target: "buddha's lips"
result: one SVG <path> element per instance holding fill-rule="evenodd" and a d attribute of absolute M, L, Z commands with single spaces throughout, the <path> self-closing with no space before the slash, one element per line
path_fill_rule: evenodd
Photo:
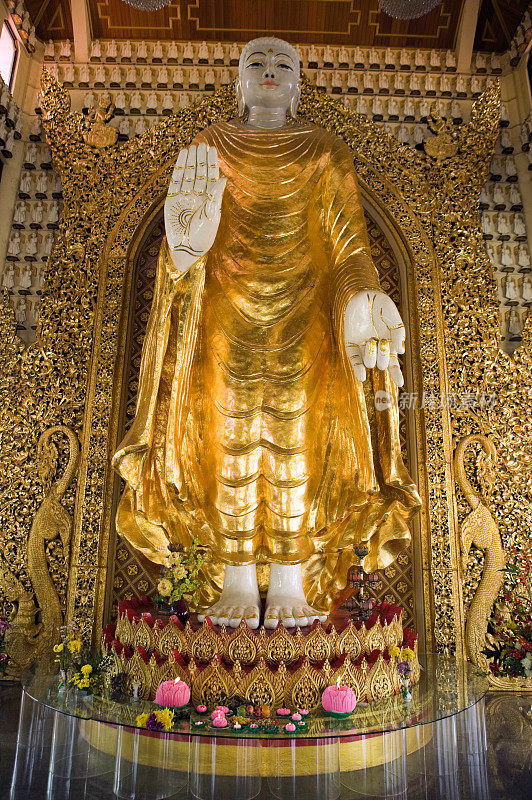
<path fill-rule="evenodd" d="M 275 82 L 271 81 L 266 81 L 260 84 L 263 86 L 279 86 L 279 84 Z"/>

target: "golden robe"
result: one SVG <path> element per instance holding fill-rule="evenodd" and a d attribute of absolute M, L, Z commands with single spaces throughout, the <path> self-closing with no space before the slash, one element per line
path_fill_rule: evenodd
<path fill-rule="evenodd" d="M 203 569 L 202 606 L 213 601 L 222 587 L 224 564 L 303 563 L 308 601 L 324 608 L 346 583 L 347 571 L 357 560 L 352 547 L 365 540 L 371 550 L 363 565 L 369 570 L 386 567 L 410 541 L 408 522 L 420 499 L 401 459 L 396 388 L 387 374 L 375 369 L 364 385 L 355 379 L 344 346 L 343 318 L 347 302 L 357 290 L 380 288 L 372 260 L 352 157 L 346 143 L 314 125 L 303 124 L 275 130 L 250 130 L 237 121 L 213 124 L 193 140 L 217 147 L 221 172 L 228 177 L 218 233 L 212 249 L 185 275 L 176 273 L 165 242 L 161 248 L 154 297 L 143 350 L 136 417 L 113 462 L 127 484 L 117 514 L 118 532 L 153 562 L 162 563 L 170 540 L 187 545 L 196 534 L 210 555 Z M 379 389 L 387 390 L 395 400 L 390 409 L 375 411 L 372 394 Z"/>

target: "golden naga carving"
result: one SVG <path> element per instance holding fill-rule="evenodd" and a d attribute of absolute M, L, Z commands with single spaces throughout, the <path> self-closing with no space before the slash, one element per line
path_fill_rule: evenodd
<path fill-rule="evenodd" d="M 7 651 L 10 661 L 10 674 L 16 674 L 38 656 L 48 651 L 59 636 L 59 629 L 63 622 L 63 613 L 57 589 L 49 571 L 46 544 L 60 537 L 64 560 L 68 565 L 70 540 L 72 529 L 72 517 L 60 503 L 76 473 L 79 459 L 79 444 L 76 435 L 64 425 L 58 425 L 44 431 L 39 438 L 37 448 L 37 468 L 45 490 L 45 496 L 33 519 L 28 539 L 26 568 L 38 603 L 36 607 L 31 595 L 13 575 L 4 575 L 4 579 L 12 584 L 11 592 L 18 605 L 13 621 L 13 628 L 7 641 Z M 59 455 L 52 438 L 57 434 L 65 435 L 69 443 L 68 460 L 61 476 L 52 481 Z M 41 622 L 35 625 L 35 613 L 39 609 Z"/>
<path fill-rule="evenodd" d="M 460 541 L 462 574 L 466 575 L 468 555 L 472 545 L 485 552 L 484 567 L 479 585 L 470 604 L 466 622 L 465 643 L 467 656 L 477 665 L 487 669 L 488 665 L 486 657 L 481 652 L 485 645 L 487 628 L 493 606 L 503 582 L 505 558 L 498 525 L 486 504 L 486 500 L 480 491 L 472 486 L 467 476 L 464 456 L 467 450 L 473 443 L 479 443 L 487 457 L 495 462 L 498 454 L 493 443 L 484 435 L 474 434 L 465 437 L 458 443 L 454 458 L 455 477 L 458 484 L 472 510 L 462 522 L 460 526 Z"/>

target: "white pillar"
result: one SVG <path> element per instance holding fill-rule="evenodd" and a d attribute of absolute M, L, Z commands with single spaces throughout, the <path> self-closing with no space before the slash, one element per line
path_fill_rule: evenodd
<path fill-rule="evenodd" d="M 76 62 L 87 62 L 89 58 L 89 50 L 91 39 L 91 35 L 89 18 L 87 4 L 87 0 L 71 0 L 71 9 L 74 40 L 74 56 Z"/>
<path fill-rule="evenodd" d="M 456 43 L 457 73 L 469 73 L 471 69 L 471 62 L 475 35 L 480 5 L 480 0 L 467 0 L 462 6 L 462 11 L 459 24 Z"/>

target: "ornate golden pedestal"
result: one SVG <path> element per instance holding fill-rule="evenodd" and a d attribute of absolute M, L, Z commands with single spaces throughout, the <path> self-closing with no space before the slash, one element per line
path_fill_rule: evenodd
<path fill-rule="evenodd" d="M 112 656 L 111 674 L 126 673 L 129 686 L 138 682 L 142 698 L 152 699 L 160 682 L 180 677 L 191 686 L 193 703 L 217 704 L 237 694 L 252 705 L 312 709 L 319 707 L 322 691 L 330 684 L 339 682 L 352 688 L 358 700 L 368 702 L 398 694 L 402 688 L 395 661 L 388 653 L 390 647 L 409 648 L 413 651 L 411 683 L 417 683 L 420 675 L 416 634 L 402 627 L 402 608 L 382 603 L 366 623 L 341 622 L 324 626 L 317 622 L 311 628 L 289 632 L 281 625 L 274 631 L 250 630 L 244 622 L 235 630 L 215 627 L 208 621 L 199 626 L 188 621 L 184 628 L 177 618 L 156 618 L 135 601 L 121 603 L 117 624 L 104 629 L 103 646 Z"/>

